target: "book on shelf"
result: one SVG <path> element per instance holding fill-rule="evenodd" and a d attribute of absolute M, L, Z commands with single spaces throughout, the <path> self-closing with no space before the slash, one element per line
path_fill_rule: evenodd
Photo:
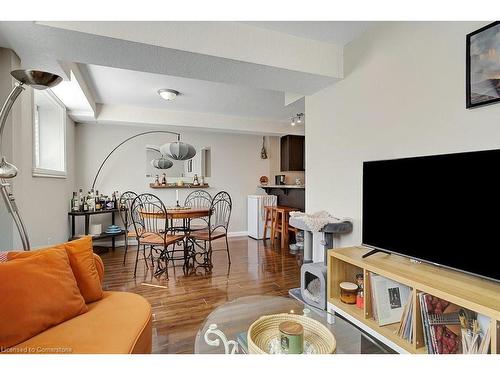
<path fill-rule="evenodd" d="M 406 340 L 411 343 L 413 340 L 413 323 L 414 319 L 413 308 L 413 299 L 411 294 L 409 294 L 407 301 L 405 304 L 401 319 L 400 324 L 396 332 L 398 336 Z"/>
<path fill-rule="evenodd" d="M 380 326 L 401 322 L 405 308 L 405 304 L 411 294 L 410 291 L 410 287 L 376 274 L 371 273 L 370 277 L 372 296 L 372 300 L 373 314 L 374 318 Z"/>

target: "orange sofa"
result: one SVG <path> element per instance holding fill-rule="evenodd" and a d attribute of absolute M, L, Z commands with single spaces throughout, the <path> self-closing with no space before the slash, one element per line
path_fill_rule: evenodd
<path fill-rule="evenodd" d="M 91 354 L 105 353 L 110 354 L 144 354 L 151 353 L 152 347 L 152 318 L 151 307 L 147 300 L 136 294 L 124 292 L 105 292 L 102 299 L 87 305 L 88 311 L 58 325 L 54 326 L 23 342 L 8 349 L 5 353 L 61 354 L 66 353 L 80 354 L 84 353 Z M 104 266 L 99 256 L 94 255 L 96 265 L 101 283 L 104 275 Z"/>

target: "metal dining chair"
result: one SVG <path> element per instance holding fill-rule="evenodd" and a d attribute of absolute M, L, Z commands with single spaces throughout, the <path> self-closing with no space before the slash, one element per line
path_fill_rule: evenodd
<path fill-rule="evenodd" d="M 119 213 L 126 232 L 125 237 L 125 249 L 124 253 L 123 264 L 125 265 L 128 248 L 128 244 L 129 238 L 137 238 L 132 218 L 132 203 L 134 199 L 138 196 L 135 192 L 131 191 L 126 191 L 120 196 L 119 201 Z"/>
<path fill-rule="evenodd" d="M 208 228 L 204 230 L 194 231 L 190 236 L 196 241 L 203 242 L 203 249 L 204 261 L 201 265 L 212 267 L 212 241 L 221 238 L 225 238 L 229 265 L 231 262 L 227 234 L 232 208 L 232 201 L 230 196 L 226 191 L 221 191 L 214 196 L 211 205 L 211 213 L 208 219 Z"/>
<path fill-rule="evenodd" d="M 158 256 L 156 259 L 157 265 L 157 269 L 154 274 L 158 276 L 164 271 L 168 280 L 168 263 L 173 255 L 173 251 L 169 252 L 167 247 L 185 239 L 183 235 L 172 234 L 172 228 L 169 228 L 166 208 L 162 201 L 156 196 L 152 194 L 146 193 L 137 196 L 134 200 L 132 204 L 131 212 L 138 245 L 137 250 L 134 272 L 134 276 L 136 275 L 140 249 L 141 245 L 143 248 L 143 257 L 148 268 L 148 260 L 144 249 L 148 246 L 150 250 L 149 255 L 153 268 L 155 260 L 155 252 Z M 160 264 L 164 261 L 164 267 Z"/>
<path fill-rule="evenodd" d="M 210 208 L 212 203 L 212 197 L 207 191 L 203 190 L 195 190 L 188 195 L 185 200 L 184 206 L 189 207 L 197 207 Z M 200 218 L 192 219 L 190 226 L 190 231 L 207 230 L 208 226 L 209 217 L 208 216 L 204 218 Z"/>

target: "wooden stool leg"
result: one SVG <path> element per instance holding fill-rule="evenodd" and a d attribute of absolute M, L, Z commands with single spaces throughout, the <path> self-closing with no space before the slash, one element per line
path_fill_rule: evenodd
<path fill-rule="evenodd" d="M 267 237 L 267 231 L 269 219 L 270 210 L 267 208 L 265 208 L 265 219 L 263 235 L 263 240 L 266 241 Z"/>
<path fill-rule="evenodd" d="M 285 249 L 285 245 L 288 241 L 288 228 L 287 213 L 285 212 L 282 213 L 281 222 L 281 248 L 284 249 Z"/>
<path fill-rule="evenodd" d="M 276 213 L 275 209 L 272 209 L 271 214 L 271 245 L 274 246 L 276 234 L 276 217 L 277 213 Z"/>

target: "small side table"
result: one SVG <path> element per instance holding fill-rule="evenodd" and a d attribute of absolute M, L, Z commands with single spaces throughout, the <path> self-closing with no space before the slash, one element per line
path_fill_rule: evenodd
<path fill-rule="evenodd" d="M 74 240 L 78 238 L 75 232 L 75 227 L 76 217 L 84 217 L 85 223 L 85 235 L 89 235 L 90 216 L 104 214 L 111 214 L 112 224 L 115 224 L 115 213 L 119 212 L 119 209 L 108 209 L 106 210 L 97 211 L 77 212 L 68 212 L 68 214 L 71 218 L 71 236 L 68 241 Z M 98 235 L 92 235 L 93 240 L 97 240 L 107 238 L 112 238 L 112 250 L 115 251 L 115 237 L 125 235 L 127 234 L 126 230 L 121 230 L 120 232 L 111 234 L 104 232 Z M 125 228 L 128 228 L 128 223 L 125 221 Z"/>

